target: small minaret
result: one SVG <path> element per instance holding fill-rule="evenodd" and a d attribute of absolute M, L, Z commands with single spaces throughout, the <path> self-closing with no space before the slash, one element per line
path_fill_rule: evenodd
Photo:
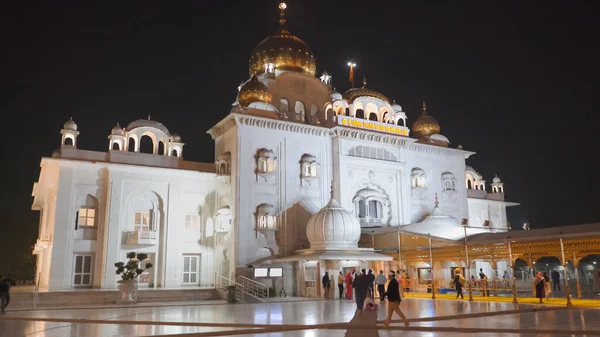
<path fill-rule="evenodd" d="M 175 133 L 171 135 L 169 141 L 167 145 L 167 155 L 182 158 L 183 146 L 186 144 L 182 142 L 182 138 L 176 133 Z"/>
<path fill-rule="evenodd" d="M 492 192 L 493 194 L 498 193 L 504 194 L 504 189 L 503 185 L 504 185 L 501 181 L 501 180 L 496 174 L 491 185 L 492 187 Z"/>
<path fill-rule="evenodd" d="M 111 131 L 111 133 L 108 137 L 109 141 L 109 151 L 113 150 L 116 151 L 124 151 L 125 149 L 125 129 L 120 126 L 118 122 L 113 128 Z"/>
<path fill-rule="evenodd" d="M 63 128 L 60 133 L 61 133 L 62 137 L 61 142 L 61 146 L 71 146 L 75 148 L 76 148 L 77 138 L 79 134 L 79 131 L 77 131 L 77 125 L 73 120 L 71 117 L 67 122 L 64 123 Z"/>

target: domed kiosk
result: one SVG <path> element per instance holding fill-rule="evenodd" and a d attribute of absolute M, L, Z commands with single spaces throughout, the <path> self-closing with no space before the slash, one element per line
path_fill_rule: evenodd
<path fill-rule="evenodd" d="M 357 217 L 340 206 L 334 196 L 334 189 L 332 185 L 330 201 L 308 220 L 306 231 L 307 237 L 310 243 L 310 249 L 296 250 L 294 255 L 272 260 L 276 262 L 297 262 L 297 272 L 302 280 L 300 292 L 305 296 L 320 296 L 324 293 L 320 281 L 326 271 L 328 272 L 332 281 L 332 289 L 337 288 L 337 274 L 342 271 L 345 275 L 348 270 L 376 269 L 371 262 L 393 261 L 393 257 L 378 253 L 372 248 L 359 248 L 358 244 L 361 236 L 361 228 Z M 316 276 L 317 282 L 309 282 Z"/>

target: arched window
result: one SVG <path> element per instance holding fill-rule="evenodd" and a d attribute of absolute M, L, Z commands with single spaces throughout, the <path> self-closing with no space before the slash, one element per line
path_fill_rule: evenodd
<path fill-rule="evenodd" d="M 422 188 L 426 186 L 426 177 L 427 179 L 425 172 L 420 168 L 416 167 L 411 170 L 411 179 L 412 187 L 415 188 Z"/>
<path fill-rule="evenodd" d="M 139 151 L 140 153 L 144 153 L 153 154 L 154 152 L 154 145 L 153 141 L 151 137 L 147 135 L 143 135 L 140 140 L 140 146 Z"/>
<path fill-rule="evenodd" d="M 368 186 L 356 192 L 353 200 L 355 216 L 357 216 L 362 227 L 367 227 L 380 226 L 389 219 L 388 213 L 389 209 L 389 200 L 386 194 L 378 188 Z"/>
<path fill-rule="evenodd" d="M 227 167 L 225 163 L 221 163 L 219 166 L 218 174 L 221 175 L 226 175 L 227 173 Z"/>
<path fill-rule="evenodd" d="M 161 155 L 166 155 L 164 142 L 163 141 L 159 141 L 158 148 L 158 154 Z"/>
<path fill-rule="evenodd" d="M 467 189 L 472 189 L 472 183 L 470 179 L 468 179 L 467 182 Z"/>
<path fill-rule="evenodd" d="M 272 230 L 277 230 L 277 220 L 275 210 L 273 205 L 265 203 L 258 205 L 255 215 L 256 217 L 257 231 Z"/>
<path fill-rule="evenodd" d="M 288 113 L 289 111 L 289 103 L 287 99 L 283 98 L 281 99 L 280 100 L 280 113 Z"/>
<path fill-rule="evenodd" d="M 400 126 L 405 126 L 405 122 L 403 118 L 399 118 L 397 121 L 397 125 Z"/>
<path fill-rule="evenodd" d="M 112 150 L 120 151 L 120 144 L 117 142 L 113 142 L 112 146 Z"/>
<path fill-rule="evenodd" d="M 441 175 L 442 185 L 443 191 L 454 191 L 455 189 L 455 180 L 454 174 L 449 171 L 444 171 Z"/>
<path fill-rule="evenodd" d="M 64 144 L 65 145 L 69 146 L 73 146 L 74 145 L 73 140 L 71 137 L 65 137 Z"/>
<path fill-rule="evenodd" d="M 316 160 L 316 157 L 310 154 L 304 154 L 301 158 L 300 162 L 301 166 L 301 178 L 306 179 L 307 179 L 310 184 L 310 179 L 318 177 L 317 176 L 317 174 L 318 164 Z"/>
<path fill-rule="evenodd" d="M 493 192 L 496 193 L 498 192 L 497 187 L 494 186 L 493 188 Z"/>
<path fill-rule="evenodd" d="M 505 193 L 503 191 L 503 187 L 499 187 L 499 193 Z"/>
<path fill-rule="evenodd" d="M 365 218 L 367 215 L 367 210 L 365 200 L 361 199 L 359 200 L 358 201 L 358 217 L 361 218 Z"/>
<path fill-rule="evenodd" d="M 172 156 L 177 157 L 178 157 L 178 153 L 176 149 L 173 149 L 172 152 Z"/>
<path fill-rule="evenodd" d="M 377 114 L 375 112 L 371 112 L 369 115 L 369 120 L 374 121 L 378 121 Z"/>
<path fill-rule="evenodd" d="M 355 118 L 359 118 L 364 119 L 364 110 L 362 109 L 357 109 L 355 114 Z"/>
<path fill-rule="evenodd" d="M 389 116 L 388 115 L 388 111 L 384 111 L 383 115 L 382 113 L 382 118 L 381 122 L 387 122 Z"/>
<path fill-rule="evenodd" d="M 135 152 L 136 148 L 135 150 L 136 145 L 136 141 L 134 137 L 130 137 L 128 141 L 128 151 L 131 152 Z"/>
<path fill-rule="evenodd" d="M 296 101 L 295 104 L 296 119 L 298 119 L 302 121 L 305 121 L 306 114 L 305 109 L 303 102 L 299 101 Z"/>

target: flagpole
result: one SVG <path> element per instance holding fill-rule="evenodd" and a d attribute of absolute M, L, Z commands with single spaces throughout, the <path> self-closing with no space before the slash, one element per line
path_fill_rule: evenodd
<path fill-rule="evenodd" d="M 348 62 L 348 66 L 350 67 L 349 78 L 349 82 L 351 83 L 351 87 L 354 88 L 354 67 L 356 67 L 356 63 L 350 62 Z"/>

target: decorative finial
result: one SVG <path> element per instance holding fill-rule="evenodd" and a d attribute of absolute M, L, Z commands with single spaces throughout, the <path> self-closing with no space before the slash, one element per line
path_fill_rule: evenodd
<path fill-rule="evenodd" d="M 72 117 L 70 117 L 70 121 L 73 121 Z"/>
<path fill-rule="evenodd" d="M 280 10 L 280 21 L 279 19 L 280 24 L 282 27 L 286 24 L 287 20 L 285 18 L 285 10 L 287 7 L 286 3 L 282 2 L 281 2 L 278 7 Z"/>
<path fill-rule="evenodd" d="M 365 88 L 367 84 L 366 76 L 365 76 L 362 83 L 363 84 L 362 88 Z"/>
<path fill-rule="evenodd" d="M 427 115 L 427 110 L 425 101 L 422 101 L 422 115 Z"/>
<path fill-rule="evenodd" d="M 438 208 L 439 204 L 438 198 L 438 194 L 436 192 L 435 195 L 435 208 Z"/>
<path fill-rule="evenodd" d="M 334 182 L 332 179 L 331 184 L 330 195 L 330 199 L 334 199 L 335 197 L 334 186 Z"/>
<path fill-rule="evenodd" d="M 148 120 L 151 120 L 151 117 L 149 113 L 148 116 Z"/>

